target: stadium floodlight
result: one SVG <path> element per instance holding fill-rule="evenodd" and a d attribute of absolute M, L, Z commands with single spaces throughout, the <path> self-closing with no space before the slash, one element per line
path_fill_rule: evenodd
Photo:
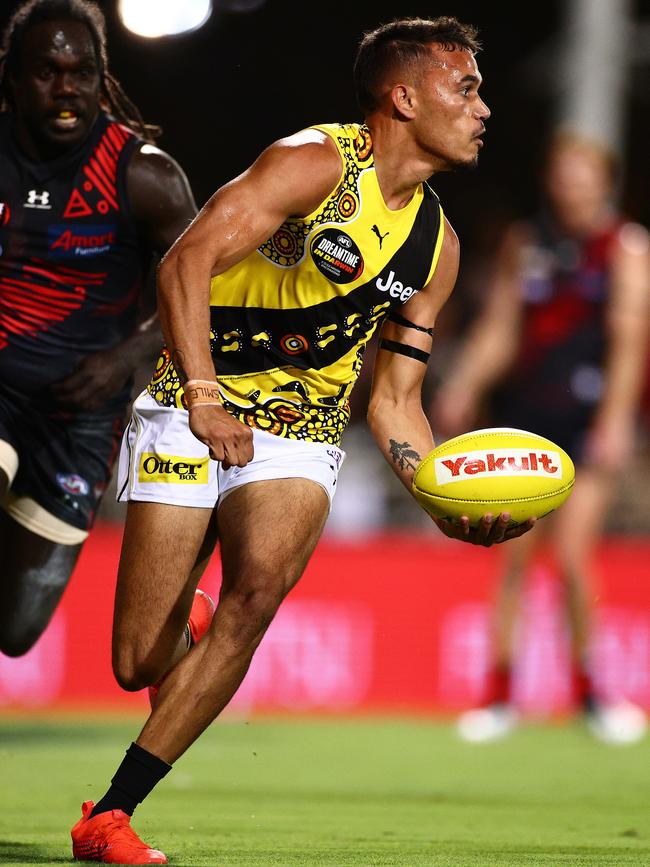
<path fill-rule="evenodd" d="M 194 30 L 202 26 L 209 19 L 212 9 L 212 0 L 120 0 L 118 10 L 124 26 L 135 34 L 149 38 L 176 35 Z"/>

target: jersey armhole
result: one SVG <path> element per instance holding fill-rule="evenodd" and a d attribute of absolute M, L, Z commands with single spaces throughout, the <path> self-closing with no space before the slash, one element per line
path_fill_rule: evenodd
<path fill-rule="evenodd" d="M 424 286 L 428 285 L 434 274 L 438 263 L 445 233 L 445 216 L 441 205 L 438 202 L 439 214 L 439 226 L 431 264 Z"/>
<path fill-rule="evenodd" d="M 341 162 L 341 172 L 338 180 L 336 184 L 329 193 L 310 214 L 300 218 L 301 221 L 307 222 L 314 219 L 320 211 L 325 201 L 333 196 L 340 188 L 344 180 L 346 173 L 346 159 L 338 144 L 334 130 L 330 129 L 325 125 L 321 125 L 316 124 L 307 128 L 317 130 L 327 135 L 333 142 L 339 155 Z"/>
<path fill-rule="evenodd" d="M 144 142 L 129 130 L 132 134 L 132 138 L 127 141 L 118 156 L 117 173 L 117 182 L 122 201 L 125 207 L 123 212 L 125 219 L 131 226 L 135 227 L 138 224 L 133 211 L 129 193 L 128 174 L 131 161 L 139 150 Z"/>

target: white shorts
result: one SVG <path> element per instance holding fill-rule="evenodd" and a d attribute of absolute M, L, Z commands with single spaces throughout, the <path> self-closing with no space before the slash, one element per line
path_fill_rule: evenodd
<path fill-rule="evenodd" d="M 211 509 L 236 488 L 254 481 L 287 478 L 307 478 L 322 486 L 331 503 L 335 492 L 338 473 L 346 454 L 336 446 L 288 439 L 253 429 L 254 458 L 247 466 L 224 470 L 220 462 L 209 459 L 207 447 L 193 435 L 189 427 L 187 410 L 161 406 L 144 390 L 133 403 L 131 420 L 123 436 L 119 461 L 117 492 L 117 501 L 142 501 Z"/>

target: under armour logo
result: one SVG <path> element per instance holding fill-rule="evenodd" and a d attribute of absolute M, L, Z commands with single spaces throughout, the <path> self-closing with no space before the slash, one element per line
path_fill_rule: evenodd
<path fill-rule="evenodd" d="M 52 207 L 49 203 L 50 195 L 48 191 L 38 191 L 32 188 L 28 193 L 25 205 L 27 207 L 49 209 Z"/>
<path fill-rule="evenodd" d="M 339 450 L 327 449 L 327 454 L 332 457 L 336 464 L 337 469 L 340 469 L 341 457 L 341 453 Z"/>
<path fill-rule="evenodd" d="M 380 250 L 382 249 L 383 239 L 388 236 L 391 232 L 387 232 L 383 235 L 381 234 L 379 229 L 376 224 L 371 227 L 371 229 L 376 235 L 379 241 Z"/>

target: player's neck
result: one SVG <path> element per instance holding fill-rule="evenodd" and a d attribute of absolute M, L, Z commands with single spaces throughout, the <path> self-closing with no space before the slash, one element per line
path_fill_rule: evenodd
<path fill-rule="evenodd" d="M 393 123 L 384 123 L 380 120 L 369 123 L 372 138 L 375 169 L 380 189 L 387 207 L 392 210 L 398 210 L 406 206 L 413 196 L 420 184 L 431 176 L 437 169 L 432 164 L 430 156 L 422 154 L 415 148 L 411 139 L 403 134 Z"/>

